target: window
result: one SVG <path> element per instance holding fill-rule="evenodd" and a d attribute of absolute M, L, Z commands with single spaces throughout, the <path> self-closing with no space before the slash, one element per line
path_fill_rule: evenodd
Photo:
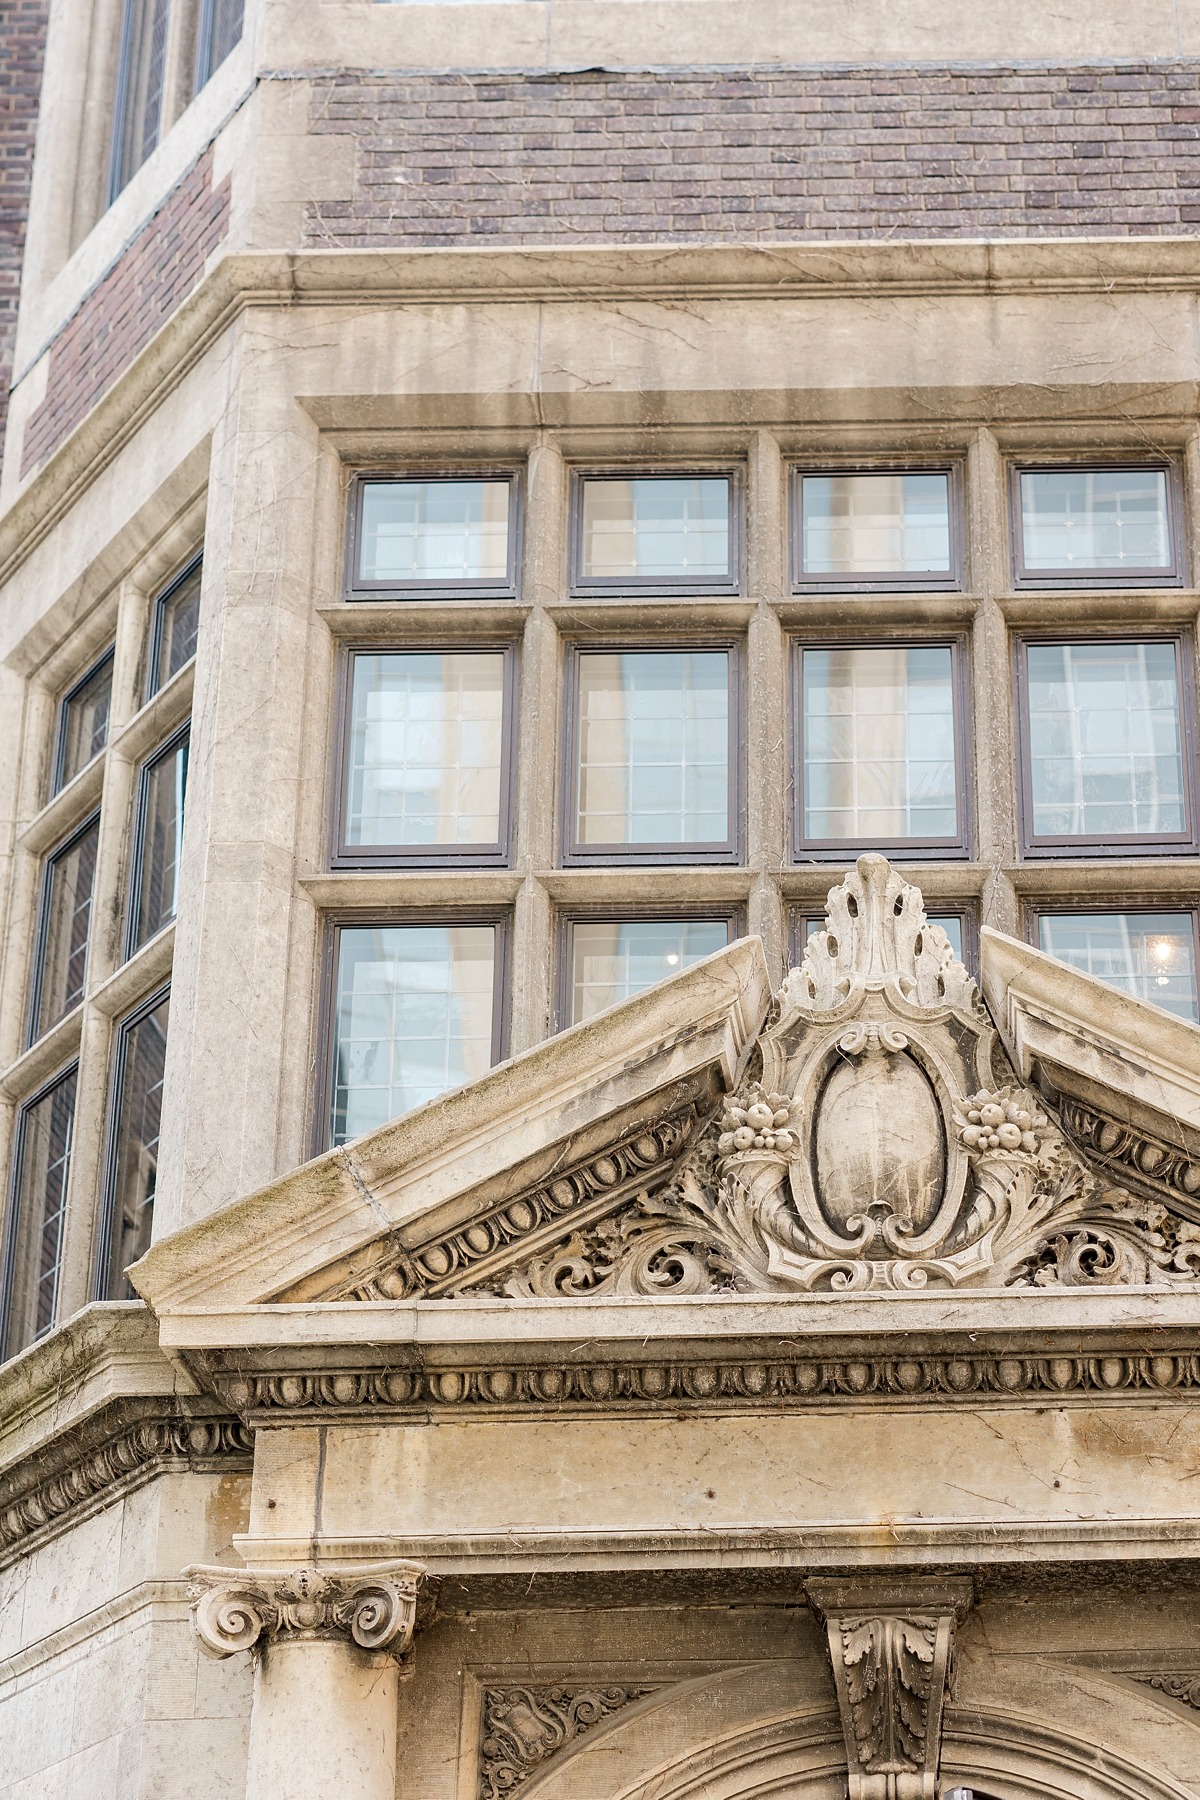
<path fill-rule="evenodd" d="M 108 188 L 110 205 L 154 150 L 178 113 L 211 77 L 242 37 L 244 0 L 124 0 L 121 16 Z"/>
<path fill-rule="evenodd" d="M 497 972 L 502 932 L 497 922 L 458 921 L 430 923 L 343 924 L 334 935 L 329 1142 L 341 1144 L 482 1075 L 500 1055 L 501 1020 L 498 1002 L 503 988 Z"/>
<path fill-rule="evenodd" d="M 371 862 L 503 861 L 507 854 L 513 655 L 509 650 L 404 652 L 363 649 L 349 655 L 338 862 L 360 865 Z"/>
<path fill-rule="evenodd" d="M 362 479 L 355 485 L 351 578 L 351 592 L 361 595 L 503 594 L 515 592 L 515 531 L 516 483 L 509 475 L 497 478 Z"/>
<path fill-rule="evenodd" d="M 142 767 L 139 780 L 137 820 L 135 832 L 128 949 L 130 955 L 167 925 L 176 915 L 188 754 L 188 733 L 186 728 Z"/>
<path fill-rule="evenodd" d="M 945 932 L 956 958 L 975 973 L 977 968 L 975 918 L 973 913 L 962 911 L 927 913 L 927 923 L 939 927 Z M 814 914 L 796 916 L 793 938 L 792 959 L 796 966 L 803 960 L 809 936 L 826 929 L 825 914 Z"/>
<path fill-rule="evenodd" d="M 686 968 L 726 946 L 734 935 L 731 918 L 655 918 L 631 919 L 577 918 L 566 923 L 567 990 L 561 1010 L 566 1024 L 576 1024 Z"/>
<path fill-rule="evenodd" d="M 194 83 L 194 91 L 198 93 L 241 40 L 243 25 L 244 0 L 201 0 L 197 29 L 197 47 Z"/>
<path fill-rule="evenodd" d="M 97 813 L 45 861 L 43 876 L 28 1037 L 31 1044 L 74 1008 L 83 997 L 99 830 Z"/>
<path fill-rule="evenodd" d="M 797 585 L 881 588 L 945 587 L 959 584 L 956 487 L 951 470 L 840 471 L 797 474 L 793 509 L 794 563 Z"/>
<path fill-rule="evenodd" d="M 577 590 L 605 593 L 633 589 L 694 592 L 736 591 L 738 564 L 734 482 L 727 476 L 603 476 L 584 476 L 577 481 L 574 510 L 574 585 Z"/>
<path fill-rule="evenodd" d="M 113 652 L 111 648 L 62 699 L 60 706 L 52 791 L 57 792 L 65 786 L 104 749 L 108 737 L 113 671 Z"/>
<path fill-rule="evenodd" d="M 798 653 L 797 729 L 800 772 L 797 788 L 796 846 L 798 854 L 843 855 L 854 846 L 877 850 L 966 854 L 967 830 L 960 748 L 964 739 L 959 647 L 953 643 L 804 646 Z"/>
<path fill-rule="evenodd" d="M 107 1155 L 105 1194 L 96 1284 L 97 1299 L 135 1298 L 123 1272 L 149 1248 L 154 1204 L 170 995 L 163 990 L 122 1021 L 117 1032 L 112 1085 L 113 1098 Z"/>
<path fill-rule="evenodd" d="M 1165 466 L 1135 467 L 1062 467 L 1015 470 L 1014 522 L 1017 585 L 1145 583 L 1159 585 L 1180 581 L 1172 508 L 1172 472 Z"/>
<path fill-rule="evenodd" d="M 73 1065 L 21 1108 L 17 1122 L 13 1178 L 6 1235 L 2 1357 L 12 1356 L 42 1337 L 55 1323 L 78 1072 Z"/>
<path fill-rule="evenodd" d="M 164 686 L 191 661 L 195 654 L 199 619 L 202 562 L 198 557 L 156 598 L 153 609 L 147 690 L 148 698 Z"/>
<path fill-rule="evenodd" d="M 1197 1006 L 1197 945 L 1196 914 L 1191 911 L 1062 911 L 1041 911 L 1036 921 L 1038 945 L 1047 953 L 1140 1000 L 1150 1002 L 1194 1023 L 1199 1022 Z"/>
<path fill-rule="evenodd" d="M 1183 638 L 1133 642 L 1026 642 L 1021 645 L 1019 695 L 1022 716 L 1024 841 L 1027 851 L 1083 849 L 1090 854 L 1191 846 L 1192 838 L 1190 786 L 1194 754 L 1185 724 L 1192 706 L 1185 703 Z"/>
<path fill-rule="evenodd" d="M 567 860 L 666 861 L 735 860 L 737 733 L 734 655 L 730 649 L 675 649 L 671 650 L 591 650 L 575 652 L 572 688 L 572 772 Z"/>

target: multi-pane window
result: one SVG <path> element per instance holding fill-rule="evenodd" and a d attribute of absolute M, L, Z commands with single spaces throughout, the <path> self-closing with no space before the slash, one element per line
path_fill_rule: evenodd
<path fill-rule="evenodd" d="M 575 513 L 575 587 L 585 590 L 608 591 L 625 588 L 708 592 L 733 589 L 737 580 L 737 534 L 734 528 L 734 485 L 727 476 L 610 476 L 587 476 L 579 479 Z"/>
<path fill-rule="evenodd" d="M 352 549 L 351 590 L 361 593 L 446 593 L 458 589 L 470 593 L 511 591 L 515 584 L 515 483 L 509 478 L 446 478 L 418 479 L 364 479 L 357 484 Z"/>
<path fill-rule="evenodd" d="M 72 1067 L 24 1104 L 18 1116 L 11 1191 L 6 1234 L 6 1254 L 3 1289 L 4 1299 L 0 1354 L 11 1357 L 51 1330 L 56 1318 L 65 1213 L 73 1134 L 78 1069 Z"/>
<path fill-rule="evenodd" d="M 799 778 L 797 782 L 797 851 L 846 854 L 853 846 L 901 851 L 909 847 L 955 851 L 966 847 L 959 745 L 962 737 L 955 646 L 946 643 L 900 644 L 805 646 L 798 653 Z"/>
<path fill-rule="evenodd" d="M 198 558 L 158 596 L 154 603 L 150 645 L 148 694 L 153 695 L 186 666 L 195 655 L 199 618 L 202 565 Z"/>
<path fill-rule="evenodd" d="M 110 204 L 154 151 L 173 118 L 204 85 L 241 38 L 245 0 L 124 0 L 121 16 L 107 196 Z"/>
<path fill-rule="evenodd" d="M 945 586 L 956 582 L 957 536 L 952 507 L 952 483 L 950 471 L 894 471 L 805 473 L 798 475 L 795 532 L 795 574 L 800 585 Z"/>
<path fill-rule="evenodd" d="M 1198 1022 L 1197 997 L 1196 916 L 1192 911 L 1041 911 L 1036 922 L 1040 947 L 1053 956 L 1138 999 L 1152 1003 L 1193 1022 Z"/>
<path fill-rule="evenodd" d="M 577 652 L 574 662 L 572 783 L 568 855 L 577 859 L 664 860 L 732 858 L 736 838 L 734 660 L 729 650 L 590 650 Z"/>
<path fill-rule="evenodd" d="M 329 1142 L 343 1143 L 483 1074 L 499 1054 L 498 925 L 465 921 L 453 923 L 347 924 L 336 932 L 333 986 Z"/>
<path fill-rule="evenodd" d="M 1190 764 L 1181 651 L 1185 639 L 1136 641 L 1026 642 L 1021 656 L 1024 727 L 1024 809 L 1026 848 L 1132 849 L 1188 845 L 1191 841 Z"/>
<path fill-rule="evenodd" d="M 99 831 L 99 815 L 94 815 L 46 860 L 43 875 L 28 1036 L 32 1043 L 76 1006 L 83 997 Z"/>
<path fill-rule="evenodd" d="M 1097 584 L 1127 581 L 1159 583 L 1178 579 L 1171 513 L 1171 482 L 1168 468 L 1152 467 L 1063 467 L 1016 470 L 1015 528 L 1017 543 L 1017 579 L 1028 584 L 1075 580 Z"/>
<path fill-rule="evenodd" d="M 350 653 L 339 854 L 347 862 L 501 860 L 505 854 L 508 822 L 508 756 L 511 653 L 501 650 L 460 652 L 362 650 Z"/>
<path fill-rule="evenodd" d="M 578 918 L 568 922 L 566 1024 L 578 1023 L 684 969 L 727 945 L 732 934 L 730 919 L 658 918 L 630 919 Z"/>
<path fill-rule="evenodd" d="M 188 755 L 188 734 L 186 728 L 142 767 L 139 776 L 127 952 L 131 954 L 176 917 Z"/>
<path fill-rule="evenodd" d="M 118 1028 L 112 1078 L 112 1106 L 104 1210 L 97 1263 L 97 1295 L 101 1298 L 133 1298 L 123 1271 L 149 1249 L 154 1204 L 170 995 L 160 992 L 122 1022 Z"/>
<path fill-rule="evenodd" d="M 104 749 L 108 737 L 113 675 L 113 653 L 110 649 L 67 693 L 61 700 L 54 763 L 53 790 L 57 791 L 66 785 Z"/>

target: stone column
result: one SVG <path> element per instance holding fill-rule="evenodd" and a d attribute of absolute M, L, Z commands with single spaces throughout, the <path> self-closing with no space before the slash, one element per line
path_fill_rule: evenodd
<path fill-rule="evenodd" d="M 969 1578 L 860 1576 L 810 1579 L 806 1584 L 807 1599 L 826 1623 L 829 1651 L 847 1752 L 848 1800 L 937 1800 L 942 1718 L 949 1677 L 955 1628 L 972 1604 L 972 1584 Z"/>
<path fill-rule="evenodd" d="M 401 1662 L 411 1646 L 422 1567 L 405 1561 L 365 1565 L 305 1567 L 296 1570 L 195 1567 L 186 1570 L 194 1625 L 204 1652 L 219 1659 L 248 1649 L 254 1657 L 255 1669 L 246 1796 L 254 1800 L 395 1800 L 398 1687 Z"/>

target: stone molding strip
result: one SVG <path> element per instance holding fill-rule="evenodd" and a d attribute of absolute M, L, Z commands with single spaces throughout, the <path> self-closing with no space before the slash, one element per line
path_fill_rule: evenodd
<path fill-rule="evenodd" d="M 677 1409 L 681 1405 L 721 1409 L 765 1406 L 875 1402 L 921 1404 L 1008 1402 L 1025 1399 L 1085 1400 L 1136 1394 L 1193 1400 L 1200 1389 L 1200 1352 L 1192 1345 L 1164 1344 L 1152 1354 L 1115 1350 L 1084 1356 L 956 1347 L 942 1354 L 842 1350 L 828 1357 L 733 1353 L 708 1361 L 697 1351 L 641 1356 L 635 1361 L 456 1362 L 448 1366 L 303 1369 L 292 1372 L 251 1372 L 213 1364 L 207 1375 L 224 1402 L 246 1420 L 277 1424 L 289 1418 L 358 1413 L 401 1416 L 435 1410 L 500 1413 Z"/>
<path fill-rule="evenodd" d="M 74 1519 L 85 1507 L 111 1499 L 115 1493 L 166 1468 L 220 1468 L 224 1471 L 250 1471 L 254 1435 L 241 1420 L 156 1402 L 125 1401 L 110 1407 L 59 1439 L 50 1451 L 22 1460 L 0 1480 L 0 1559 L 27 1547 L 30 1539 Z"/>
<path fill-rule="evenodd" d="M 384 1653 L 398 1660 L 410 1649 L 416 1625 L 419 1588 L 425 1572 L 422 1565 L 404 1560 L 359 1565 L 237 1570 L 224 1566 L 193 1565 L 182 1572 L 188 1581 L 193 1626 L 205 1653 L 218 1660 L 246 1650 L 259 1654 L 270 1643 L 341 1641 L 372 1653 Z"/>

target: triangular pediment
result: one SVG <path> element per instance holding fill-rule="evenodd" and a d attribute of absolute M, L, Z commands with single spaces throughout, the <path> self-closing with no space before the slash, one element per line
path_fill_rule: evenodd
<path fill-rule="evenodd" d="M 594 1297 L 1013 1291 L 1105 1285 L 1191 1289 L 1200 1269 L 1200 1030 L 996 933 L 983 933 L 984 998 L 938 927 L 927 924 L 920 894 L 880 857 L 868 856 L 830 893 L 827 921 L 772 999 L 760 943 L 750 938 L 492 1072 L 482 1080 L 297 1170 L 269 1188 L 159 1243 L 133 1271 L 134 1282 L 160 1315 L 487 1299 L 551 1301 Z"/>

